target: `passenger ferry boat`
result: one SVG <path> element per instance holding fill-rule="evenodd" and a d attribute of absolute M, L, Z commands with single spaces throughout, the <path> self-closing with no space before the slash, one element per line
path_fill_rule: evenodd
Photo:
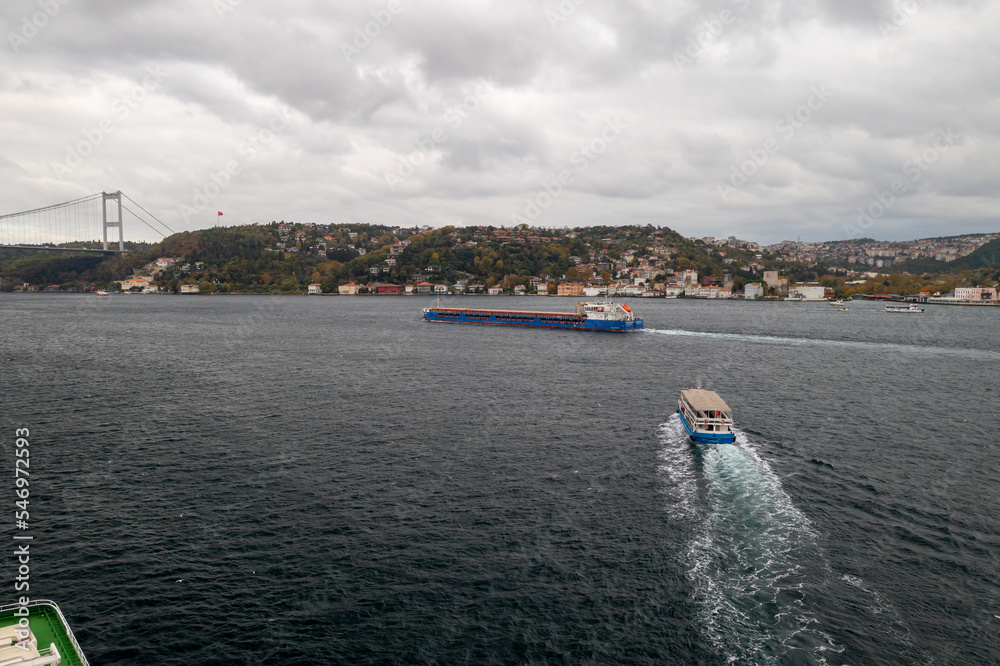
<path fill-rule="evenodd" d="M 731 443 L 735 441 L 733 426 L 732 410 L 714 391 L 698 388 L 690 388 L 682 391 L 678 403 L 678 413 L 690 439 L 697 443 Z"/>
<path fill-rule="evenodd" d="M 925 309 L 913 304 L 908 305 L 885 305 L 885 312 L 924 312 Z"/>
<path fill-rule="evenodd" d="M 423 313 L 424 321 L 435 322 L 564 329 L 587 331 L 625 332 L 643 329 L 643 320 L 635 316 L 627 304 L 618 304 L 607 301 L 600 302 L 581 302 L 577 304 L 575 313 L 458 308 L 424 308 Z"/>
<path fill-rule="evenodd" d="M 31 600 L 25 607 L 15 603 L 0 606 L 0 664 L 7 666 L 89 666 L 88 661 L 60 609 L 54 602 L 46 600 Z M 26 618 L 21 609 L 27 609 Z"/>

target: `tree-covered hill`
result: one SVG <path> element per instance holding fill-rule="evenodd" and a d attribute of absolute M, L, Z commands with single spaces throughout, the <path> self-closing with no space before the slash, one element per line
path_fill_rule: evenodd
<path fill-rule="evenodd" d="M 763 270 L 775 270 L 795 281 L 814 281 L 844 291 L 846 270 L 817 264 L 810 265 L 736 243 L 684 238 L 671 229 L 651 226 L 607 226 L 557 229 L 485 227 L 403 228 L 369 224 L 320 225 L 275 222 L 224 228 L 214 228 L 175 234 L 156 244 L 129 244 L 125 254 L 113 257 L 0 249 L 0 289 L 8 291 L 23 283 L 73 290 L 85 285 L 112 290 L 129 277 L 150 276 L 161 291 L 176 292 L 185 284 L 197 284 L 203 293 L 304 293 L 309 284 L 319 284 L 327 293 L 346 283 L 370 284 L 461 283 L 512 290 L 517 285 L 539 284 L 550 285 L 565 281 L 608 285 L 612 280 L 661 282 L 682 271 L 696 271 L 700 279 L 722 280 L 727 275 L 739 291 L 747 281 L 760 281 Z M 949 265 L 951 272 L 974 271 L 981 278 L 984 266 L 996 265 L 1000 241 L 995 241 Z M 892 282 L 875 284 L 872 289 L 893 288 Z M 919 281 L 909 280 L 909 288 L 919 289 Z"/>

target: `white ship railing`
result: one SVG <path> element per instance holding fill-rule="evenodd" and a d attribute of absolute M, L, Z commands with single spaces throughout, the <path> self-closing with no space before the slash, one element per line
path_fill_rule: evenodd
<path fill-rule="evenodd" d="M 56 612 L 71 643 L 83 665 L 84 666 L 90 666 L 69 624 L 58 605 L 53 601 L 45 599 L 36 599 L 23 606 L 17 603 L 11 603 L 0 605 L 0 614 L 12 610 L 23 607 L 34 608 L 32 607 L 48 606 L 52 607 Z M 55 663 L 53 662 L 38 662 L 39 666 L 43 663 Z M 56 650 L 56 656 L 59 656 Z"/>

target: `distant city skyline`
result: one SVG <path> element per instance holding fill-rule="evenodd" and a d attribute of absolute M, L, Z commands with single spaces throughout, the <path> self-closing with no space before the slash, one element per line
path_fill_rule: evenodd
<path fill-rule="evenodd" d="M 892 242 L 999 230 L 1000 124 L 995 115 L 1000 74 L 994 42 L 1000 7 L 987 3 L 818 0 L 807 7 L 771 0 L 726 0 L 659 6 L 601 1 L 429 2 L 378 0 L 322 6 L 303 0 L 260 6 L 236 0 L 209 2 L 143 0 L 125 5 L 14 0 L 0 7 L 0 136 L 0 213 L 27 210 L 102 191 L 124 190 L 177 231 L 283 219 L 328 224 L 363 222 L 393 226 L 512 226 L 520 221 L 544 227 L 650 224 L 670 227 L 685 236 L 732 236 L 766 245 L 790 239 L 817 242 L 866 237 Z M 158 238 L 137 224 L 133 241 Z"/>

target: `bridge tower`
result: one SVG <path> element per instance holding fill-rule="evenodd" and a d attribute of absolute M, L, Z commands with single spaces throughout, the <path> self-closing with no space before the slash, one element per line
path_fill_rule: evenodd
<path fill-rule="evenodd" d="M 108 251 L 108 228 L 118 227 L 118 243 L 120 252 L 124 252 L 124 247 L 122 223 L 122 201 L 121 199 L 122 193 L 119 191 L 114 193 L 110 193 L 103 192 L 103 249 Z M 108 221 L 108 201 L 117 201 L 117 220 Z"/>

